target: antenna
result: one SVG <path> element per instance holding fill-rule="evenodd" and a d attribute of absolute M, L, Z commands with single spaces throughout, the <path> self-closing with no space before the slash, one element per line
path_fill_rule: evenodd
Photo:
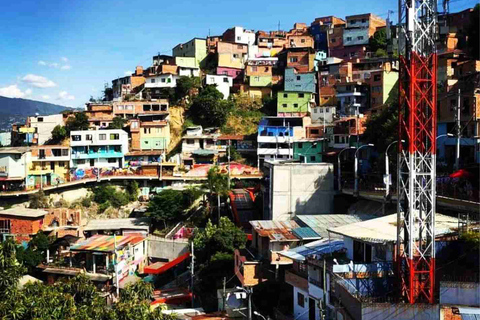
<path fill-rule="evenodd" d="M 280 19 L 278 22 L 278 33 L 280 30 Z"/>

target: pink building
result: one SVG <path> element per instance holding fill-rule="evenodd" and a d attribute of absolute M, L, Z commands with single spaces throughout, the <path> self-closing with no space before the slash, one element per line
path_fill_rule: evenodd
<path fill-rule="evenodd" d="M 244 70 L 242 69 L 231 68 L 225 67 L 217 67 L 217 75 L 227 75 L 232 77 L 234 81 L 237 80 L 242 80 L 243 78 L 243 74 Z"/>

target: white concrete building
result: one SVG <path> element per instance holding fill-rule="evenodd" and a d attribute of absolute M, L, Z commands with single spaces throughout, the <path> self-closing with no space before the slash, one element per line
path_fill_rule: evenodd
<path fill-rule="evenodd" d="M 324 122 L 328 124 L 328 123 L 332 123 L 334 121 L 334 117 L 336 113 L 336 107 L 334 106 L 316 106 L 311 108 L 312 110 L 311 115 L 312 123 L 320 123 L 322 124 Z"/>
<path fill-rule="evenodd" d="M 55 126 L 59 125 L 64 126 L 63 115 L 61 114 L 53 114 L 55 115 L 41 116 L 36 116 L 28 117 L 27 122 L 27 126 L 31 128 L 37 129 L 35 134 L 37 137 L 38 145 L 42 145 L 51 138 L 51 133 Z"/>
<path fill-rule="evenodd" d="M 147 77 L 145 83 L 145 88 L 172 88 L 176 87 L 176 82 L 179 76 L 177 75 L 172 74 L 168 73 L 164 73 L 166 74 L 154 75 L 156 76 Z"/>
<path fill-rule="evenodd" d="M 31 151 L 29 147 L 10 147 L 8 148 L 0 148 L 0 185 L 2 188 L 0 191 L 9 190 L 10 187 L 24 183 L 27 175 L 28 166 L 31 160 Z"/>
<path fill-rule="evenodd" d="M 200 69 L 196 67 L 191 67 L 179 66 L 178 68 L 178 72 L 179 76 L 198 77 L 199 77 L 200 71 Z"/>
<path fill-rule="evenodd" d="M 237 43 L 246 44 L 250 46 L 254 44 L 256 40 L 256 36 L 254 31 L 250 30 L 247 30 L 242 27 L 238 26 L 236 26 L 235 28 L 234 26 L 235 43 Z"/>
<path fill-rule="evenodd" d="M 111 130 L 99 130 L 77 131 L 72 131 L 70 135 L 71 159 L 70 168 L 88 168 L 97 167 L 102 168 L 111 167 L 120 168 L 124 166 L 124 156 L 128 151 L 128 133 L 119 129 L 113 129 Z"/>
<path fill-rule="evenodd" d="M 221 75 L 206 75 L 205 81 L 206 80 L 206 85 L 215 85 L 218 91 L 219 91 L 224 95 L 223 99 L 228 99 L 228 98 L 230 94 L 230 89 L 233 85 L 233 79 L 231 76 Z"/>

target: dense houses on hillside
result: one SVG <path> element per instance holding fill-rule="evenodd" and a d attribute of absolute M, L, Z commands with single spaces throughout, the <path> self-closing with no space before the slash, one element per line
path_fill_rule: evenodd
<path fill-rule="evenodd" d="M 24 124 L 14 124 L 10 138 L 12 146 L 30 146 L 33 148 L 4 149 L 0 158 L 4 190 L 21 187 L 29 188 L 71 181 L 77 169 L 99 170 L 133 168 L 132 164 L 150 165 L 170 161 L 180 168 L 225 160 L 225 143 L 235 146 L 247 146 L 249 156 L 256 155 L 251 163 L 261 168 L 265 160 L 295 160 L 307 163 L 329 161 L 344 148 L 363 145 L 362 136 L 369 118 L 379 113 L 398 96 L 398 61 L 396 57 L 396 28 L 380 17 L 370 13 L 341 17 L 332 16 L 318 17 L 311 24 L 295 23 L 289 31 L 256 31 L 237 26 L 227 29 L 222 35 L 191 39 L 174 47 L 171 55 L 160 54 L 153 56 L 151 66 L 137 66 L 131 75 L 112 80 L 112 90 L 103 102 L 87 102 L 85 111 L 92 131 L 72 134 L 65 147 L 41 146 L 50 140 L 52 129 L 58 125 L 64 125 L 72 114 L 28 117 Z M 439 101 L 438 105 L 439 161 L 450 164 L 454 161 L 457 107 L 460 100 L 462 163 L 480 163 L 478 146 L 479 126 L 479 84 L 480 62 L 470 59 L 466 47 L 466 35 L 462 27 L 462 16 L 469 20 L 471 9 L 448 16 L 449 25 L 444 24 L 440 30 L 438 68 Z M 181 77 L 198 77 L 202 86 L 213 85 L 227 100 L 234 95 L 242 95 L 255 100 L 271 100 L 276 107 L 276 112 L 265 117 L 259 122 L 257 135 L 237 137 L 222 141 L 222 133 L 206 130 L 192 136 L 189 130 L 180 143 L 171 137 L 170 114 L 171 94 Z M 111 128 L 114 118 L 123 118 L 123 129 L 114 134 L 104 130 Z M 383 38 L 384 48 L 372 47 L 372 37 L 387 37 Z M 168 160 L 166 155 L 175 147 L 172 143 L 179 144 L 182 150 Z M 13 167 L 23 165 L 26 169 L 18 170 Z M 110 137 L 118 137 L 116 144 Z"/>

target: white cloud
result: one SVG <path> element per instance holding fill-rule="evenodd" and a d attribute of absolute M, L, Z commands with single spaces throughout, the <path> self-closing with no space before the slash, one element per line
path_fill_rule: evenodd
<path fill-rule="evenodd" d="M 49 67 L 58 68 L 59 66 L 59 64 L 57 63 L 51 63 L 50 62 Z"/>
<path fill-rule="evenodd" d="M 124 74 L 125 76 L 129 76 L 134 72 L 130 71 L 125 71 Z"/>
<path fill-rule="evenodd" d="M 44 65 L 48 64 L 44 61 L 40 60 L 39 62 L 38 60 L 38 65 L 46 66 Z"/>
<path fill-rule="evenodd" d="M 65 65 L 61 67 L 61 70 L 70 70 L 71 68 L 71 66 L 69 65 Z"/>
<path fill-rule="evenodd" d="M 30 95 L 31 95 L 32 91 L 31 89 L 27 89 L 24 93 L 17 85 L 11 85 L 6 87 L 0 88 L 0 96 L 2 96 L 12 98 L 24 98 Z"/>
<path fill-rule="evenodd" d="M 67 62 L 68 60 L 68 58 L 64 57 L 61 58 L 62 61 Z"/>
<path fill-rule="evenodd" d="M 61 91 L 61 93 L 60 91 L 57 99 L 60 100 L 73 100 L 76 98 L 72 95 L 68 94 L 68 92 L 66 91 Z"/>
<path fill-rule="evenodd" d="M 31 85 L 35 87 L 42 88 L 46 88 L 55 87 L 56 85 L 54 82 L 44 77 L 32 74 L 27 75 L 21 79 L 22 81 Z"/>
<path fill-rule="evenodd" d="M 50 98 L 50 96 L 48 95 L 42 95 L 41 98 L 45 100 L 49 100 Z"/>

